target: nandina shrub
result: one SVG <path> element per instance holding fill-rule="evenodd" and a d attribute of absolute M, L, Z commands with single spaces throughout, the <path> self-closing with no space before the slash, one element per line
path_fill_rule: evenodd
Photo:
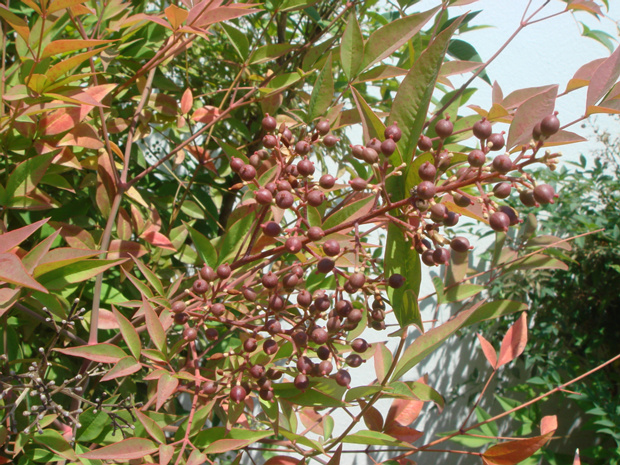
<path fill-rule="evenodd" d="M 464 106 L 476 76 L 486 80 L 485 63 L 463 61 L 454 35 L 465 33 L 473 15 L 454 16 L 446 4 L 418 13 L 410 5 L 382 20 L 367 4 L 286 0 L 257 5 L 182 1 L 158 11 L 159 4 L 53 0 L 0 7 L 5 41 L 1 140 L 5 163 L 1 167 L 0 313 L 3 323 L 1 389 L 3 461 L 191 463 L 225 461 L 234 450 L 235 464 L 265 452 L 268 463 L 302 463 L 314 459 L 338 463 L 350 444 L 365 444 L 367 454 L 388 451 L 402 463 L 413 463 L 410 457 L 504 415 L 462 427 L 444 438 L 422 444 L 422 433 L 411 426 L 425 401 L 444 408 L 443 397 L 429 385 L 433 375 L 409 382 L 406 374 L 458 329 L 507 314 L 522 312 L 502 339 L 500 354 L 481 336 L 482 348 L 494 372 L 520 355 L 527 337 L 526 305 L 512 300 L 489 301 L 483 286 L 467 284 L 467 259 L 472 242 L 451 232 L 464 214 L 503 234 L 520 222 L 519 213 L 499 201 L 518 194 L 524 206 L 554 202 L 555 191 L 535 179 L 529 167 L 557 164 L 554 146 L 583 140 L 562 126 L 554 108 L 559 86 L 520 90 L 503 98 L 497 83 L 493 105 L 467 116 Z M 579 85 L 587 85 L 589 113 L 616 109 L 617 54 L 608 59 L 591 63 L 576 72 Z M 489 463 L 516 463 L 536 453 L 550 438 L 558 425 L 553 416 L 542 418 L 540 434 L 469 452 Z M 438 286 L 437 304 L 460 303 L 450 320 L 424 325 L 418 304 L 422 271 L 444 265 L 450 272 L 445 288 Z M 375 366 L 376 382 L 360 386 L 354 368 Z M 601 14 L 594 2 L 567 2 L 564 14 L 577 10 Z M 545 18 L 544 8 L 526 13 L 518 31 Z M 450 74 L 471 73 L 467 84 L 450 92 Z M 361 124 L 363 141 L 348 141 L 345 127 Z M 334 411 L 348 411 L 352 420 L 335 426 Z M 381 413 L 375 406 L 379 399 L 392 399 L 390 411 Z M 386 237 L 377 249 L 377 231 Z M 363 420 L 368 430 L 354 430 Z"/>

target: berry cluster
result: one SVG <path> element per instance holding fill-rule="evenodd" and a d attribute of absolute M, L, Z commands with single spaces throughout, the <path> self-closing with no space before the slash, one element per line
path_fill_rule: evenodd
<path fill-rule="evenodd" d="M 311 156 L 314 150 L 333 147 L 340 140 L 330 133 L 330 121 L 320 120 L 312 131 L 296 140 L 290 128 L 267 114 L 263 121 L 262 147 L 246 160 L 231 158 L 231 168 L 243 181 L 256 207 L 256 225 L 235 262 L 203 267 L 185 296 L 171 305 L 175 323 L 183 325 L 182 338 L 192 345 L 201 336 L 200 371 L 205 380 L 200 385 L 201 395 L 240 403 L 254 390 L 264 401 L 273 399 L 276 382 L 285 376 L 301 391 L 308 389 L 315 378 L 332 378 L 339 386 L 350 387 L 351 378 L 347 367 L 360 367 L 370 345 L 361 336 L 365 328 L 385 329 L 386 306 L 385 289 L 398 289 L 407 283 L 401 274 L 383 275 L 369 251 L 368 233 L 391 222 L 402 229 L 426 266 L 448 265 L 452 253 L 467 253 L 472 247 L 466 238 L 441 231 L 456 225 L 460 216 L 444 201 L 447 197 L 462 211 L 477 202 L 492 229 L 503 232 L 520 220 L 513 209 L 494 200 L 507 198 L 515 188 L 525 205 L 553 202 L 555 194 L 549 185 L 537 184 L 523 168 L 539 161 L 553 167 L 559 154 L 536 156 L 546 139 L 560 129 L 556 115 L 546 116 L 534 130 L 533 141 L 516 156 L 501 152 L 505 145 L 503 133 L 493 133 L 491 123 L 484 118 L 471 128 L 481 147 L 459 157 L 444 148 L 455 128 L 449 118 L 441 119 L 433 126 L 437 138 L 421 135 L 411 169 L 416 169 L 419 180 L 406 199 L 390 199 L 385 184 L 391 176 L 400 176 L 405 165 L 393 168 L 389 159 L 397 150 L 402 133 L 396 122 L 385 129 L 383 141 L 373 137 L 367 144 L 350 146 L 352 156 L 370 165 L 372 174 L 366 179 L 357 177 L 339 185 L 332 174 L 318 175 Z M 334 226 L 324 228 L 325 220 L 358 199 L 369 199 L 369 209 Z M 228 344 L 226 357 L 210 355 L 212 349 L 233 334 L 239 344 Z M 308 213 L 312 207 L 324 220 L 318 225 Z"/>

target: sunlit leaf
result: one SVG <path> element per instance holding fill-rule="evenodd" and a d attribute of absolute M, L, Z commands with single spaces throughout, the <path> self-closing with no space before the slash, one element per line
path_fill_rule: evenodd
<path fill-rule="evenodd" d="M 141 459 L 147 455 L 152 454 L 158 451 L 157 445 L 150 440 L 142 438 L 129 438 L 88 452 L 80 455 L 80 457 L 90 460 L 127 460 Z"/>

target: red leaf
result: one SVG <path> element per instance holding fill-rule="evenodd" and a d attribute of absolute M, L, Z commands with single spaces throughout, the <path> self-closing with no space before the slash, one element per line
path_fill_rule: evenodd
<path fill-rule="evenodd" d="M 146 231 L 139 237 L 141 237 L 153 246 L 158 247 L 165 249 L 176 251 L 176 250 L 171 241 L 163 234 L 157 231 L 149 230 L 151 231 Z"/>
<path fill-rule="evenodd" d="M 383 429 L 383 418 L 380 412 L 374 407 L 366 408 L 367 404 L 366 402 L 360 399 L 359 402 L 361 408 L 365 410 L 363 414 L 363 418 L 365 423 L 369 430 L 381 432 Z"/>
<path fill-rule="evenodd" d="M 0 281 L 40 291 L 47 294 L 48 293 L 47 289 L 40 284 L 32 277 L 28 273 L 21 261 L 16 255 L 9 253 L 0 254 Z"/>
<path fill-rule="evenodd" d="M 163 373 L 159 378 L 157 386 L 157 395 L 156 410 L 159 410 L 171 397 L 176 391 L 179 384 L 179 380 L 167 373 Z"/>
<path fill-rule="evenodd" d="M 317 413 L 314 409 L 310 408 L 303 408 L 299 414 L 300 419 L 305 428 L 314 433 L 320 435 L 324 435 L 323 424 L 323 415 Z"/>
<path fill-rule="evenodd" d="M 263 465 L 296 465 L 298 464 L 300 460 L 289 456 L 276 456 L 268 459 Z"/>
<path fill-rule="evenodd" d="M 192 108 L 193 102 L 193 96 L 191 88 L 187 88 L 184 92 L 182 97 L 181 100 L 181 113 L 185 115 L 189 113 L 189 112 Z"/>
<path fill-rule="evenodd" d="M 62 349 L 53 349 L 56 351 L 66 355 L 79 357 L 100 363 L 117 363 L 122 358 L 126 357 L 127 355 L 122 349 L 117 346 L 107 343 L 98 343 L 100 344 L 87 345 Z"/>
<path fill-rule="evenodd" d="M 542 92 L 532 96 L 522 103 L 517 109 L 510 127 L 506 145 L 507 149 L 529 142 L 532 137 L 532 131 L 535 125 L 541 121 L 545 116 L 549 115 L 553 112 L 558 89 L 557 84 Z"/>
<path fill-rule="evenodd" d="M 496 368 L 497 360 L 497 355 L 496 351 L 492 345 L 478 332 L 477 336 L 482 348 L 484 354 L 487 360 L 494 369 Z"/>
<path fill-rule="evenodd" d="M 180 8 L 173 4 L 172 4 L 164 10 L 167 18 L 171 25 L 174 30 L 178 29 L 183 23 L 187 17 L 189 12 L 186 10 Z"/>
<path fill-rule="evenodd" d="M 147 455 L 152 454 L 158 451 L 157 445 L 153 442 L 147 439 L 141 438 L 130 438 L 118 442 L 80 455 L 80 457 L 91 460 L 127 460 L 140 459 Z"/>
<path fill-rule="evenodd" d="M 54 41 L 48 44 L 43 51 L 39 59 L 41 59 L 55 55 L 90 47 L 92 47 L 109 43 L 114 42 L 114 40 L 74 39 L 70 39 L 66 40 L 60 40 Z"/>
<path fill-rule="evenodd" d="M 597 68 L 607 59 L 605 58 L 601 58 L 592 61 L 586 64 L 579 68 L 567 85 L 566 91 L 570 91 L 588 85 L 589 82 Z"/>
<path fill-rule="evenodd" d="M 520 317 L 508 330 L 501 344 L 499 359 L 497 363 L 497 368 L 513 360 L 523 352 L 527 342 L 527 312 L 523 312 Z"/>
<path fill-rule="evenodd" d="M 422 436 L 424 436 L 422 432 L 410 427 L 403 426 L 397 423 L 391 423 L 383 432 L 401 441 L 409 443 L 413 443 Z"/>
<path fill-rule="evenodd" d="M 394 399 L 390 407 L 386 421 L 386 428 L 396 423 L 403 425 L 409 425 L 416 420 L 424 404 L 422 401 L 414 399 Z"/>
<path fill-rule="evenodd" d="M 576 449 L 574 457 L 573 465 L 581 465 L 580 455 L 579 453 L 579 449 Z"/>
<path fill-rule="evenodd" d="M 588 88 L 586 103 L 586 108 L 595 104 L 601 100 L 614 85 L 620 75 L 620 47 L 618 47 L 611 56 L 598 66 L 591 79 Z"/>
<path fill-rule="evenodd" d="M 80 123 L 71 130 L 58 142 L 57 146 L 77 146 L 97 150 L 103 147 L 104 144 L 100 137 L 91 125 L 87 123 Z"/>
<path fill-rule="evenodd" d="M 61 108 L 43 116 L 40 120 L 39 125 L 43 135 L 49 135 L 47 136 L 56 135 L 68 131 L 77 125 L 80 120 L 80 107 L 72 107 L 70 108 Z"/>
<path fill-rule="evenodd" d="M 550 432 L 552 433 L 556 431 L 558 426 L 557 417 L 556 415 L 550 415 L 542 418 L 541 423 L 541 434 L 544 435 Z"/>
<path fill-rule="evenodd" d="M 510 441 L 495 445 L 489 448 L 482 456 L 489 465 L 515 465 L 531 456 L 542 447 L 544 446 L 551 437 L 554 432 L 550 432 L 544 435 L 520 440 Z"/>
<path fill-rule="evenodd" d="M 36 222 L 18 229 L 13 230 L 0 235 L 0 253 L 4 253 L 9 251 L 21 243 L 47 222 L 50 219 L 48 218 Z"/>
<path fill-rule="evenodd" d="M 215 120 L 219 116 L 220 112 L 219 108 L 207 105 L 197 109 L 193 114 L 191 118 L 192 119 L 197 122 L 208 124 Z"/>

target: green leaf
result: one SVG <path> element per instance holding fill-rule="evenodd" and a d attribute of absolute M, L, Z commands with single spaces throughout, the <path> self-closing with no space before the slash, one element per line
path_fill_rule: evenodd
<path fill-rule="evenodd" d="M 439 9 L 439 6 L 428 11 L 408 16 L 389 23 L 372 33 L 365 45 L 363 65 L 362 68 L 367 69 L 373 64 L 386 58 L 403 45 L 419 32 L 422 28 Z"/>
<path fill-rule="evenodd" d="M 84 358 L 91 361 L 101 363 L 116 363 L 127 355 L 120 347 L 107 343 L 98 343 L 100 344 L 87 345 L 62 349 L 54 349 L 54 351 L 67 355 Z"/>
<path fill-rule="evenodd" d="M 100 259 L 88 260 L 75 263 L 52 271 L 41 276 L 39 280 L 45 287 L 51 290 L 59 290 L 64 288 L 69 284 L 73 284 L 85 281 L 94 277 L 110 268 L 126 261 L 127 259 L 108 260 Z"/>
<path fill-rule="evenodd" d="M 445 296 L 446 302 L 457 302 L 476 295 L 484 290 L 485 286 L 470 284 L 461 284 L 450 288 L 445 290 Z"/>
<path fill-rule="evenodd" d="M 222 22 L 220 24 L 231 43 L 236 51 L 239 55 L 241 59 L 245 61 L 249 55 L 250 47 L 249 42 L 245 34 L 241 31 L 228 23 Z"/>
<path fill-rule="evenodd" d="M 461 16 L 448 28 L 439 34 L 433 41 L 422 53 L 403 80 L 394 99 L 391 111 L 386 124 L 392 124 L 397 121 L 402 132 L 402 137 L 398 144 L 401 154 L 411 154 L 415 152 L 417 142 L 425 123 L 428 109 L 435 86 L 444 58 L 449 41 L 464 16 Z M 406 193 L 413 186 L 405 186 Z"/>
<path fill-rule="evenodd" d="M 363 136 L 364 140 L 368 141 L 373 138 L 383 138 L 385 127 L 383 123 L 370 107 L 359 92 L 355 87 L 351 87 L 352 93 L 362 122 L 363 130 Z"/>
<path fill-rule="evenodd" d="M 144 309 L 145 319 L 147 330 L 153 342 L 159 351 L 166 354 L 166 335 L 162 324 L 157 314 L 145 297 L 143 295 L 143 304 L 142 308 Z"/>
<path fill-rule="evenodd" d="M 323 230 L 326 231 L 331 228 L 336 227 L 345 222 L 351 221 L 362 216 L 370 211 L 375 199 L 375 195 L 368 195 L 368 196 L 360 200 L 354 202 L 339 210 L 326 218 L 323 224 Z"/>
<path fill-rule="evenodd" d="M 95 250 L 79 249 L 59 247 L 50 251 L 43 256 L 34 271 L 33 276 L 37 277 L 57 269 L 65 267 L 74 263 L 79 262 L 100 254 L 102 252 Z"/>
<path fill-rule="evenodd" d="M 391 436 L 380 432 L 366 430 L 368 431 L 361 431 L 357 433 L 347 435 L 343 440 L 344 443 L 361 444 L 366 445 L 389 446 L 393 446 L 414 447 L 399 440 L 398 440 Z"/>
<path fill-rule="evenodd" d="M 279 57 L 287 53 L 296 47 L 290 44 L 285 43 L 283 44 L 269 44 L 258 48 L 252 55 L 250 59 L 250 64 L 258 64 L 263 63 L 274 60 Z"/>
<path fill-rule="evenodd" d="M 349 15 L 346 28 L 342 37 L 340 50 L 341 64 L 344 72 L 348 79 L 351 80 L 356 77 L 360 69 L 364 56 L 364 41 L 355 11 Z"/>
<path fill-rule="evenodd" d="M 121 334 L 133 356 L 138 360 L 139 360 L 141 352 L 141 343 L 140 338 L 136 330 L 129 320 L 124 316 L 112 305 L 112 310 L 117 321 L 118 322 Z"/>
<path fill-rule="evenodd" d="M 308 120 L 311 121 L 320 116 L 329 108 L 332 102 L 334 94 L 334 84 L 332 72 L 332 55 L 330 53 L 314 84 L 313 90 L 310 99 L 308 110 Z"/>
<path fill-rule="evenodd" d="M 47 447 L 54 452 L 67 460 L 76 461 L 79 459 L 67 441 L 57 430 L 50 429 L 46 429 L 40 434 L 36 434 L 32 437 L 34 441 Z"/>
<path fill-rule="evenodd" d="M 203 261 L 205 263 L 212 267 L 216 267 L 218 262 L 217 257 L 217 252 L 209 239 L 201 233 L 187 224 L 185 224 L 187 229 L 188 230 L 195 247 L 199 255 Z"/>
<path fill-rule="evenodd" d="M 57 152 L 52 152 L 30 158 L 17 165 L 9 177 L 6 187 L 6 197 L 9 198 L 27 195 L 33 191 L 45 174 L 48 167 Z"/>
<path fill-rule="evenodd" d="M 443 281 L 440 277 L 436 276 L 432 278 L 432 282 L 435 289 L 438 304 L 443 304 L 446 300 L 444 290 L 444 285 Z"/>
<path fill-rule="evenodd" d="M 103 460 L 119 460 L 126 461 L 136 459 L 140 459 L 147 455 L 157 452 L 158 448 L 155 443 L 150 440 L 142 438 L 129 438 L 119 442 L 90 451 L 79 456 L 86 459 Z"/>
<path fill-rule="evenodd" d="M 469 43 L 459 39 L 452 39 L 446 52 L 453 57 L 463 61 L 470 61 L 482 63 L 482 59 L 474 47 Z M 492 83 L 485 70 L 478 76 L 491 85 Z"/>
<path fill-rule="evenodd" d="M 132 256 L 133 261 L 135 262 L 140 271 L 144 277 L 158 294 L 161 296 L 165 295 L 163 287 L 161 282 L 159 278 L 140 260 Z"/>
<path fill-rule="evenodd" d="M 476 312 L 469 317 L 465 322 L 464 325 L 468 326 L 485 320 L 494 319 L 504 315 L 527 309 L 527 305 L 521 302 L 506 300 L 500 300 L 483 304 L 477 308 Z"/>
<path fill-rule="evenodd" d="M 280 12 L 293 11 L 307 8 L 317 3 L 319 0 L 284 0 L 278 8 L 279 13 Z"/>
<path fill-rule="evenodd" d="M 370 396 L 376 393 L 385 389 L 382 385 L 371 385 L 369 386 L 363 386 L 355 387 L 350 389 L 346 392 L 344 400 L 348 402 L 361 398 Z"/>
<path fill-rule="evenodd" d="M 255 220 L 255 216 L 252 214 L 246 214 L 228 228 L 223 238 L 220 243 L 220 254 L 218 262 L 220 264 L 224 263 L 233 258 L 244 244 L 244 240 L 251 228 Z"/>
<path fill-rule="evenodd" d="M 405 277 L 405 284 L 399 289 L 388 288 L 388 296 L 397 319 L 401 327 L 414 323 L 423 331 L 417 300 L 420 288 L 421 276 L 421 265 L 419 254 L 411 248 L 411 243 L 406 240 L 403 230 L 391 222 L 388 226 L 387 239 L 385 249 L 385 277 L 398 273 Z"/>

